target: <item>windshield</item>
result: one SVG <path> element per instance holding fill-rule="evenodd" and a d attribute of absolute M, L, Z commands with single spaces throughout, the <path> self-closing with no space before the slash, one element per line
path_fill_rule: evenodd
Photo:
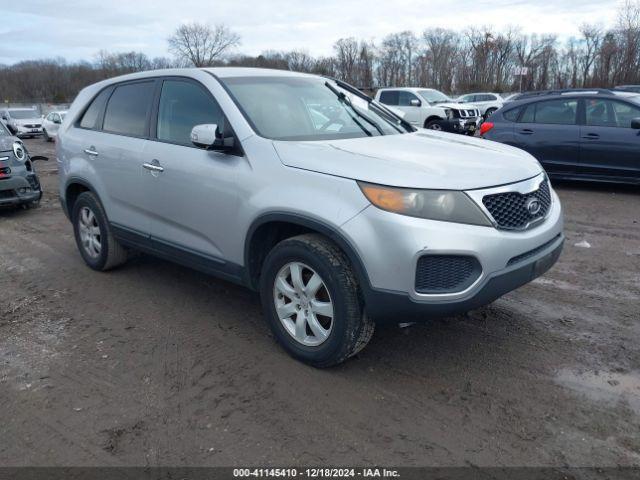
<path fill-rule="evenodd" d="M 37 118 L 38 116 L 37 112 L 34 110 L 10 110 L 9 113 L 10 117 L 14 119 L 30 119 Z"/>
<path fill-rule="evenodd" d="M 445 102 L 450 101 L 449 97 L 440 92 L 436 90 L 419 90 L 418 92 L 427 102 L 432 103 Z"/>
<path fill-rule="evenodd" d="M 321 140 L 352 138 L 407 133 L 399 120 L 376 107 L 340 88 L 337 84 L 318 77 L 261 77 L 234 77 L 221 79 L 242 111 L 245 117 L 260 136 L 276 140 Z"/>

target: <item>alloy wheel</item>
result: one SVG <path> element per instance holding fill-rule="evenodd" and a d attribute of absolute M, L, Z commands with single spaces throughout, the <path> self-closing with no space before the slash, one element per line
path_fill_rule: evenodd
<path fill-rule="evenodd" d="M 82 246 L 86 253 L 92 258 L 97 258 L 100 254 L 102 249 L 100 228 L 96 216 L 89 207 L 84 206 L 80 209 L 78 223 L 79 233 Z"/>
<path fill-rule="evenodd" d="M 334 310 L 333 305 L 328 289 L 320 275 L 307 265 L 301 262 L 290 262 L 283 266 L 276 276 L 273 289 L 274 302 L 278 318 L 288 333 L 299 343 L 305 346 L 318 346 L 327 340 L 333 326 Z"/>

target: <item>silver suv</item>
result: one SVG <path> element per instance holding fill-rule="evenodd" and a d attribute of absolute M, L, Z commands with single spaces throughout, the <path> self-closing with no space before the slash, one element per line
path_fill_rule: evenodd
<path fill-rule="evenodd" d="M 462 312 L 488 303 L 540 275 L 557 261 L 563 242 L 561 205 L 538 162 L 526 152 L 498 143 L 414 128 L 394 113 L 343 82 L 312 75 L 259 69 L 214 68 L 155 71 L 118 77 L 87 87 L 78 95 L 58 133 L 57 154 L 60 171 L 60 198 L 73 226 L 80 254 L 92 269 L 107 270 L 124 263 L 131 248 L 160 256 L 260 291 L 265 316 L 278 341 L 292 356 L 318 367 L 334 365 L 357 353 L 370 340 L 376 321 L 406 322 Z"/>

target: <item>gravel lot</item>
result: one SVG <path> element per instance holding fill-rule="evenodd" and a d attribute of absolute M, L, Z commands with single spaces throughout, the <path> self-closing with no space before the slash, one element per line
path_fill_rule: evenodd
<path fill-rule="evenodd" d="M 51 162 L 38 164 L 46 192 L 39 210 L 0 210 L 0 465 L 366 465 L 595 466 L 640 465 L 640 188 L 614 186 L 556 185 L 565 209 L 567 244 L 559 263 L 543 277 L 484 308 L 462 316 L 404 328 L 379 328 L 368 348 L 347 364 L 330 370 L 316 370 L 291 360 L 276 344 L 263 321 L 257 296 L 245 289 L 151 257 L 140 256 L 116 271 L 100 274 L 85 267 L 73 241 L 72 229 L 58 205 L 56 164 L 52 146 L 39 139 L 26 141 L 31 153 L 49 154 Z M 591 248 L 574 246 L 586 240 Z"/>

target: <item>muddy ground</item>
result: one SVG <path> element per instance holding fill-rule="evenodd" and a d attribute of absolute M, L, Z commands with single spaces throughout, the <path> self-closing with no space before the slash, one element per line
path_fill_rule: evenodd
<path fill-rule="evenodd" d="M 113 273 L 98 273 L 86 268 L 76 250 L 71 229 L 58 204 L 56 166 L 51 146 L 39 140 L 26 140 L 32 153 L 47 151 L 53 161 L 38 165 L 46 192 L 40 209 L 0 211 L 0 465 L 360 465 L 603 466 L 640 465 L 640 189 L 616 186 L 556 185 L 566 212 L 566 246 L 560 261 L 547 275 L 488 306 L 461 316 L 404 328 L 379 328 L 368 348 L 347 364 L 330 370 L 316 370 L 291 360 L 276 344 L 263 321 L 257 297 L 246 289 L 143 255 Z M 586 240 L 591 248 L 574 246 Z"/>

